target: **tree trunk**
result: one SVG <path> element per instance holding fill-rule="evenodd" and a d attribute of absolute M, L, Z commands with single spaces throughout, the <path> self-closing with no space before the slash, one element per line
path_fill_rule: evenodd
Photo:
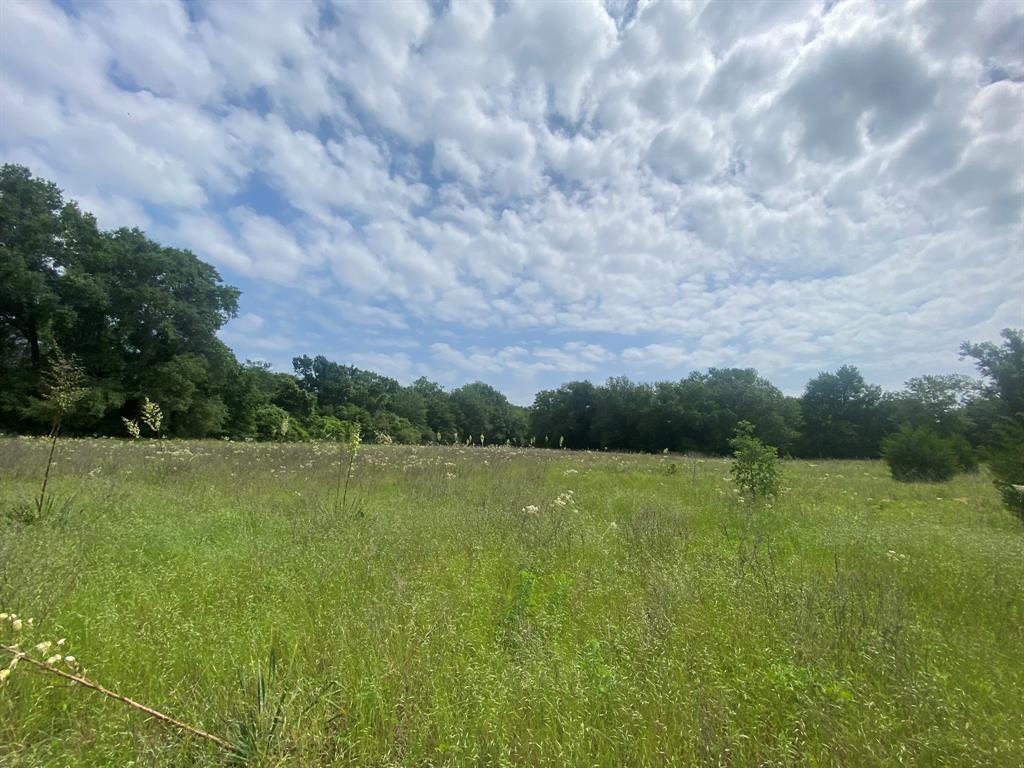
<path fill-rule="evenodd" d="M 29 320 L 28 325 L 28 331 L 27 335 L 30 347 L 31 364 L 34 371 L 38 372 L 41 367 L 41 359 L 39 337 L 37 326 L 35 320 Z"/>

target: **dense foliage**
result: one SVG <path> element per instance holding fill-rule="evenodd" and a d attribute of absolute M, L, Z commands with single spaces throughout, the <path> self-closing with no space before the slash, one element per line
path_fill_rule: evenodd
<path fill-rule="evenodd" d="M 978 344 L 966 342 L 960 347 L 963 355 L 975 358 L 977 366 L 984 378 L 985 413 L 990 415 L 988 431 L 989 439 L 983 447 L 996 485 L 1009 509 L 1024 521 L 1024 331 L 1007 329 L 1002 332 L 1002 346 L 989 342 Z"/>
<path fill-rule="evenodd" d="M 736 434 L 729 442 L 735 456 L 730 468 L 731 474 L 741 492 L 755 499 L 775 496 L 779 493 L 781 486 L 781 476 L 776 448 L 766 444 L 754 436 L 753 425 L 743 420 L 736 426 Z"/>
<path fill-rule="evenodd" d="M 951 479 L 958 471 L 958 459 L 953 442 L 924 427 L 903 426 L 900 430 L 888 437 L 883 443 L 882 454 L 894 479 L 907 482 L 917 481 L 940 482 Z"/>
<path fill-rule="evenodd" d="M 47 356 L 57 347 L 72 355 L 86 372 L 85 395 L 68 417 L 66 427 L 83 432 L 119 433 L 123 416 L 134 415 L 146 396 L 159 403 L 167 415 L 170 435 L 198 436 L 223 432 L 231 415 L 226 403 L 235 361 L 231 351 L 215 337 L 216 331 L 236 313 L 239 291 L 222 283 L 216 270 L 190 252 L 159 246 L 135 228 L 100 232 L 93 217 L 64 199 L 53 183 L 33 178 L 26 168 L 7 165 L 0 169 L 0 423 L 6 429 L 35 432 L 45 426 L 39 394 Z"/>
<path fill-rule="evenodd" d="M 146 397 L 162 407 L 165 436 L 220 436 L 290 441 L 332 436 L 346 423 L 359 423 L 365 436 L 385 435 L 398 442 L 519 444 L 580 449 L 727 454 L 738 423 L 753 424 L 753 436 L 786 455 L 843 458 L 878 457 L 884 439 L 904 426 L 929 430 L 954 445 L 960 467 L 974 463 L 972 446 L 983 448 L 1010 498 L 1024 481 L 1014 457 L 1024 425 L 1024 382 L 1021 332 L 1006 330 L 1003 344 L 965 344 L 962 353 L 977 358 L 984 383 L 961 375 L 917 377 L 899 393 L 884 393 L 850 365 L 814 376 L 800 397 L 787 396 L 752 369 L 712 368 L 673 382 L 639 383 L 620 376 L 599 384 L 578 380 L 538 393 L 530 409 L 515 405 L 485 382 L 474 382 L 450 391 L 424 377 L 406 386 L 392 378 L 316 356 L 294 357 L 294 374 L 274 371 L 260 362 L 239 362 L 215 334 L 237 311 L 239 293 L 192 252 L 158 245 L 137 229 L 99 230 L 93 217 L 65 199 L 58 188 L 17 165 L 0 168 L 0 430 L 37 434 L 50 428 L 50 414 L 42 396 L 45 373 L 60 349 L 84 370 L 83 396 L 64 421 L 66 433 L 125 435 L 125 422 L 135 420 Z"/>

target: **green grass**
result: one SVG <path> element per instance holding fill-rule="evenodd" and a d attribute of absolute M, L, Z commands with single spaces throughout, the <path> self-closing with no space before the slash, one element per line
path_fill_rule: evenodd
<path fill-rule="evenodd" d="M 938 485 L 894 483 L 879 462 L 787 462 L 784 494 L 772 507 L 753 506 L 737 497 L 725 461 L 512 449 L 365 447 L 349 494 L 360 510 L 333 513 L 339 451 L 331 445 L 92 441 L 63 442 L 50 485 L 58 501 L 42 521 L 20 520 L 37 490 L 46 456 L 43 442 L 0 440 L 0 608 L 36 618 L 32 638 L 65 638 L 92 680 L 246 747 L 250 765 L 353 766 L 941 765 L 1020 766 L 1024 761 L 1024 527 L 1004 510 L 984 473 Z M 0 764 L 7 766 L 188 766 L 226 763 L 226 756 L 100 696 L 20 666 L 0 691 Z M 553 503 L 567 490 L 575 501 Z"/>

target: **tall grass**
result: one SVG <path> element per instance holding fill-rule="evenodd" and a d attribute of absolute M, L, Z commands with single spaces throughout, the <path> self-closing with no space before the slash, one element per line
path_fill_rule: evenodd
<path fill-rule="evenodd" d="M 1024 765 L 1024 529 L 1004 510 L 984 473 L 938 485 L 898 485 L 878 462 L 785 462 L 783 492 L 771 505 L 740 502 L 725 461 L 500 448 L 364 446 L 354 461 L 350 491 L 361 503 L 362 516 L 333 514 L 338 474 L 350 457 L 335 445 L 66 441 L 50 478 L 50 494 L 73 501 L 66 515 L 29 522 L 3 513 L 33 496 L 48 446 L 40 440 L 0 440 L 0 609 L 34 617 L 47 636 L 66 637 L 90 679 L 245 747 L 244 760 L 251 765 Z M 213 765 L 230 758 L 199 740 L 183 739 L 131 713 L 37 675 L 12 675 L 0 692 L 0 763 L 6 766 Z"/>

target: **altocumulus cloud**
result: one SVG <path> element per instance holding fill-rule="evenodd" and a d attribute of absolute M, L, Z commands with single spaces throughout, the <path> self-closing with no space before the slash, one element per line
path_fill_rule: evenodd
<path fill-rule="evenodd" d="M 955 369 L 958 342 L 992 337 L 1005 325 L 1023 325 L 1024 11 L 1018 3 L 644 2 L 246 3 L 6 2 L 0 7 L 3 157 L 56 181 L 107 227 L 140 225 L 161 242 L 190 248 L 243 288 L 243 314 L 223 332 L 238 353 L 287 366 L 291 354 L 320 352 L 406 378 L 426 374 L 450 384 L 482 377 L 527 402 L 535 389 L 571 377 L 673 377 L 705 365 L 751 365 L 791 390 L 818 370 L 853 361 L 889 387 L 911 374 Z"/>

